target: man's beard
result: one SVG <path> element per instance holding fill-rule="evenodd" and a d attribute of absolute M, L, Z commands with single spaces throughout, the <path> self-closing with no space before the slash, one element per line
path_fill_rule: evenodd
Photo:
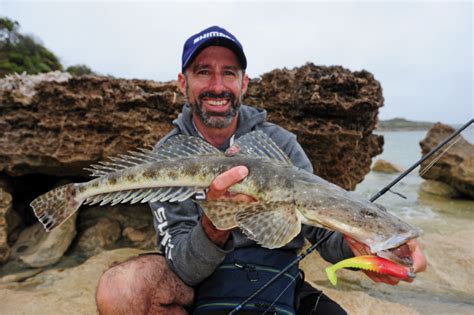
<path fill-rule="evenodd" d="M 238 114 L 241 104 L 241 97 L 237 98 L 233 93 L 228 92 L 224 92 L 220 94 L 215 94 L 211 92 L 205 92 L 201 93 L 194 103 L 190 103 L 192 111 L 200 120 L 206 127 L 213 128 L 222 129 L 228 127 L 231 123 L 234 117 Z M 225 112 L 204 111 L 202 98 L 213 99 L 228 99 L 230 103 L 229 109 Z"/>

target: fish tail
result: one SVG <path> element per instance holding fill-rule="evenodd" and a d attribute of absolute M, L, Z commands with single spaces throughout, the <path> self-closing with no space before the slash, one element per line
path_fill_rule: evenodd
<path fill-rule="evenodd" d="M 339 269 L 334 267 L 335 265 L 331 266 L 330 266 L 326 268 L 325 269 L 326 273 L 330 282 L 335 286 L 336 286 L 337 282 L 336 270 Z"/>
<path fill-rule="evenodd" d="M 31 202 L 30 205 L 33 209 L 35 215 L 42 224 L 47 232 L 62 224 L 77 211 L 84 200 L 78 201 L 75 198 L 77 192 L 75 184 L 68 184 L 52 190 L 38 197 Z"/>

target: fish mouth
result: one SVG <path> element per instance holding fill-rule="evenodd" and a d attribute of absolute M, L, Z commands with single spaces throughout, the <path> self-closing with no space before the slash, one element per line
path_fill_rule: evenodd
<path fill-rule="evenodd" d="M 411 255 L 411 251 L 407 244 L 405 243 L 403 244 L 402 244 L 397 247 L 376 252 L 375 255 L 389 260 L 404 266 L 412 268 L 413 266 L 413 259 Z"/>
<path fill-rule="evenodd" d="M 409 267 L 413 267 L 413 260 L 411 256 L 411 251 L 407 243 L 409 240 L 417 238 L 419 235 L 419 231 L 414 231 L 416 232 L 394 235 L 388 239 L 383 242 L 369 246 L 371 253 L 383 258 L 387 259 L 399 264 Z"/>

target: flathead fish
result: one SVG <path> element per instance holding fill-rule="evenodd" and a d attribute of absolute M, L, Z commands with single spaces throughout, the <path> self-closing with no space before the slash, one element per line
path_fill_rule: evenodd
<path fill-rule="evenodd" d="M 268 248 L 278 248 L 290 242 L 300 232 L 302 223 L 338 231 L 368 246 L 372 253 L 409 265 L 410 261 L 397 258 L 395 249 L 420 235 L 416 229 L 384 209 L 317 176 L 294 166 L 282 150 L 262 131 L 254 131 L 239 138 L 227 153 L 223 153 L 200 138 L 181 135 L 173 138 L 155 151 L 144 150 L 113 158 L 92 167 L 92 175 L 98 177 L 88 182 L 69 184 L 55 189 L 31 201 L 33 211 L 48 232 L 61 224 L 76 212 L 82 204 L 109 204 L 163 201 L 180 202 L 197 195 L 203 195 L 215 177 L 234 166 L 245 165 L 249 170 L 249 174 L 244 180 L 230 188 L 230 192 L 247 194 L 255 198 L 257 202 L 247 203 L 227 201 L 209 201 L 196 199 L 216 227 L 223 230 L 239 227 L 249 238 Z"/>

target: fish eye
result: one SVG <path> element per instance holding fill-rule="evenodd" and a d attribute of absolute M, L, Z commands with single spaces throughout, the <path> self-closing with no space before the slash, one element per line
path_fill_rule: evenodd
<path fill-rule="evenodd" d="M 361 214 L 365 217 L 369 217 L 374 218 L 372 217 L 377 217 L 376 213 L 368 209 L 363 209 L 362 211 L 361 209 Z"/>

